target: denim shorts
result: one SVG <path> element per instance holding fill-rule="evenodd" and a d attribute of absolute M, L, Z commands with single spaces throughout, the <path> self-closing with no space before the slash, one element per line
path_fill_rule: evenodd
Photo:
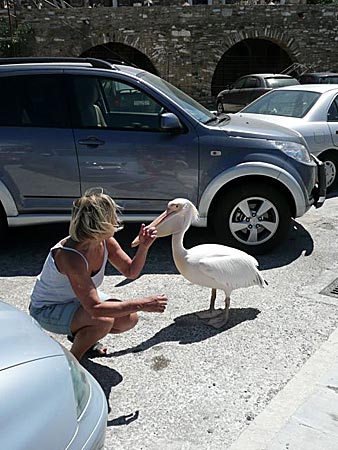
<path fill-rule="evenodd" d="M 30 304 L 29 309 L 30 314 L 41 326 L 48 331 L 56 334 L 71 335 L 71 323 L 76 312 L 81 305 L 81 304 L 77 298 L 74 298 L 65 303 L 51 304 L 39 308 L 35 307 Z M 112 297 L 100 291 L 97 291 L 101 301 L 106 301 Z"/>

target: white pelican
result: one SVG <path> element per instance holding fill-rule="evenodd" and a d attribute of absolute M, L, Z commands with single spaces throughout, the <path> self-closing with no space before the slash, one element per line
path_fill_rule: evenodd
<path fill-rule="evenodd" d="M 267 283 L 258 270 L 258 263 L 255 258 L 240 250 L 222 245 L 216 244 L 202 244 L 186 250 L 183 245 L 184 235 L 193 221 L 198 219 L 198 212 L 196 208 L 188 199 L 178 198 L 169 202 L 166 211 L 151 223 L 157 230 L 157 237 L 172 235 L 172 251 L 175 264 L 179 272 L 191 283 L 212 288 L 209 310 L 196 313 L 201 319 L 207 319 L 207 324 L 219 329 L 224 326 L 228 320 L 231 292 L 236 289 L 256 285 L 263 287 Z M 215 309 L 216 292 L 218 288 L 225 292 L 225 308 L 220 310 Z M 139 242 L 137 237 L 132 243 L 132 247 L 137 246 Z"/>

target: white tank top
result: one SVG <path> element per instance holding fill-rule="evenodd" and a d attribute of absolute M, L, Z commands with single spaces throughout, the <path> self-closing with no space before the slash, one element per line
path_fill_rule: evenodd
<path fill-rule="evenodd" d="M 53 255 L 53 250 L 60 248 L 77 253 L 82 257 L 86 264 L 87 270 L 89 266 L 87 260 L 83 254 L 72 248 L 63 246 L 60 242 L 51 248 L 41 272 L 38 276 L 31 295 L 31 305 L 38 308 L 48 305 L 66 303 L 72 300 L 76 297 L 69 280 L 67 276 L 59 272 L 56 266 Z M 96 287 L 100 286 L 103 282 L 106 263 L 108 258 L 108 253 L 105 241 L 104 242 L 104 254 L 103 263 L 99 271 L 93 276 L 91 278 Z"/>

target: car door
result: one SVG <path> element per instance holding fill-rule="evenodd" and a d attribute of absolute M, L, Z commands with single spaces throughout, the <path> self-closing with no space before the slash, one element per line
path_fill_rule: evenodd
<path fill-rule="evenodd" d="M 0 78 L 1 91 L 0 114 L 0 162 L 1 178 L 14 197 L 19 211 L 24 212 L 34 211 L 40 212 L 69 210 L 73 199 L 80 194 L 80 184 L 77 157 L 62 75 L 61 71 L 57 74 L 51 74 L 8 76 Z"/>
<path fill-rule="evenodd" d="M 338 147 L 338 97 L 337 95 L 329 107 L 327 118 L 327 122 L 331 133 L 333 144 Z"/>
<path fill-rule="evenodd" d="M 227 93 L 224 103 L 230 105 L 226 111 L 232 112 L 236 112 L 258 97 L 262 90 L 261 81 L 258 77 L 252 76 L 245 76 L 236 81 L 231 89 Z"/>
<path fill-rule="evenodd" d="M 245 81 L 244 87 L 241 91 L 241 95 L 239 99 L 240 104 L 244 107 L 245 106 L 250 103 L 264 93 L 265 91 L 262 80 L 261 81 L 258 77 L 252 76 L 248 76 Z"/>
<path fill-rule="evenodd" d="M 161 130 L 161 114 L 168 110 L 157 100 L 139 87 L 139 83 L 127 82 L 114 77 L 94 76 L 74 76 L 70 77 L 74 95 L 73 108 L 74 134 L 78 153 L 82 192 L 92 187 L 101 187 L 123 206 L 128 213 L 161 211 L 170 199 L 184 196 L 196 202 L 198 189 L 198 138 L 194 129 L 183 128 L 182 132 Z M 93 102 L 98 113 L 93 113 Z M 84 113 L 89 108 L 90 112 Z"/>
<path fill-rule="evenodd" d="M 224 91 L 222 97 L 224 108 L 226 112 L 236 112 L 240 109 L 242 104 L 241 99 L 243 96 L 243 90 L 245 83 L 245 77 L 239 79 L 235 82 L 233 84 L 228 91 Z"/>

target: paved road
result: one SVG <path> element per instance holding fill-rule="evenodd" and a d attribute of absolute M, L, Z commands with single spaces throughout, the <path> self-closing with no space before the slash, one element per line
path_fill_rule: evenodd
<path fill-rule="evenodd" d="M 260 267 L 269 284 L 265 290 L 254 287 L 234 292 L 228 325 L 224 330 L 215 330 L 201 324 L 192 313 L 208 307 L 209 289 L 191 285 L 178 274 L 172 260 L 169 239 L 159 239 L 152 248 L 143 275 L 138 279 L 130 283 L 112 269 L 108 270 L 103 289 L 119 298 L 125 299 L 161 292 L 166 293 L 170 300 L 166 313 L 162 315 L 142 313 L 138 327 L 129 333 L 105 339 L 111 351 L 106 358 L 87 360 L 84 365 L 100 382 L 106 394 L 110 408 L 106 444 L 107 450 L 222 450 L 234 445 L 243 431 L 247 430 L 275 398 L 336 329 L 338 321 L 338 299 L 318 293 L 338 276 L 337 248 L 338 244 L 337 216 L 338 212 L 338 200 L 334 196 L 319 210 L 313 209 L 294 224 L 287 241 L 273 253 L 259 258 Z M 27 310 L 30 290 L 50 246 L 67 233 L 67 227 L 62 225 L 13 230 L 0 255 L 0 298 L 22 309 Z M 206 230 L 191 229 L 186 235 L 186 247 L 213 240 Z M 118 234 L 118 239 L 126 250 L 137 231 L 136 225 L 126 225 L 126 229 Z M 60 342 L 69 347 L 69 342 L 59 337 Z"/>

